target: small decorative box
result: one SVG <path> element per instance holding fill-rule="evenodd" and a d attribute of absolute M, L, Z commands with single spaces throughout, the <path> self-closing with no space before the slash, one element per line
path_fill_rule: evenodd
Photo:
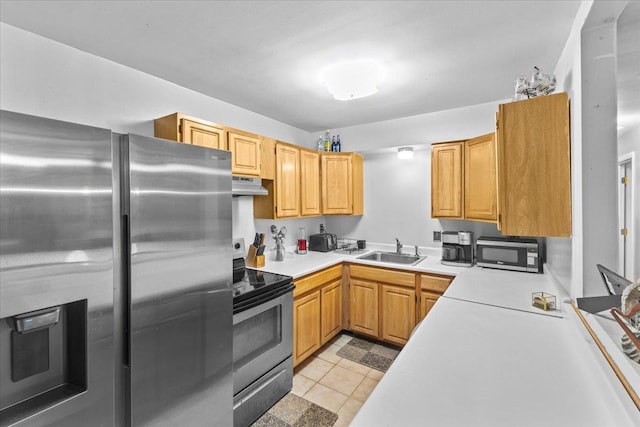
<path fill-rule="evenodd" d="M 556 310 L 556 299 L 555 295 L 543 292 L 532 292 L 532 306 L 536 307 L 546 311 L 551 310 Z"/>

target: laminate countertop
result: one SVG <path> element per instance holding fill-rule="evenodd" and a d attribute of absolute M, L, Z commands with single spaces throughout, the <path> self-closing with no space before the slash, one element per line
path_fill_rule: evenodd
<path fill-rule="evenodd" d="M 426 273 L 456 276 L 451 285 L 416 329 L 399 355 L 353 420 L 351 425 L 364 427 L 383 426 L 549 426 L 612 427 L 640 425 L 640 413 L 573 310 L 567 297 L 549 273 L 539 274 L 506 271 L 475 267 L 449 267 L 441 264 L 439 250 L 424 248 L 420 252 L 428 257 L 414 267 L 357 259 L 370 250 L 394 250 L 390 245 L 369 245 L 367 251 L 356 254 L 323 253 L 313 252 L 300 256 L 290 251 L 281 262 L 273 261 L 273 254 L 267 253 L 267 263 L 261 270 L 290 275 L 295 279 L 342 262 L 347 262 Z M 558 310 L 546 312 L 531 306 L 531 292 L 542 291 L 556 295 Z"/>

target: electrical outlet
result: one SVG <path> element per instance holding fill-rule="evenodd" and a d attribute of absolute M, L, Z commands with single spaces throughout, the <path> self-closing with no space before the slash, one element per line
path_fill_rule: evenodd
<path fill-rule="evenodd" d="M 436 242 L 440 242 L 441 240 L 441 231 L 433 231 L 433 241 Z"/>

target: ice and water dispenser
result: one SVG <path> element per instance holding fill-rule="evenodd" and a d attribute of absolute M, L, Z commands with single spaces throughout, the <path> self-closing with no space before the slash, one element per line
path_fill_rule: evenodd
<path fill-rule="evenodd" d="M 36 411 L 38 406 L 47 407 L 61 400 L 83 392 L 87 389 L 87 365 L 86 361 L 87 343 L 86 338 L 87 300 L 82 300 L 20 314 L 5 318 L 0 321 L 0 347 L 2 354 L 0 358 L 0 376 L 11 381 L 4 381 L 0 390 L 0 406 L 3 422 L 12 418 L 12 411 L 18 417 L 20 413 Z"/>

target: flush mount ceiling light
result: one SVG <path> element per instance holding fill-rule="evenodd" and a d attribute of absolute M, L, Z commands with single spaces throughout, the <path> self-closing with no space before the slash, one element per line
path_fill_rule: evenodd
<path fill-rule="evenodd" d="M 412 159 L 413 157 L 413 148 L 411 147 L 401 147 L 399 148 L 398 149 L 398 159 Z"/>
<path fill-rule="evenodd" d="M 345 61 L 331 65 L 324 69 L 322 75 L 322 80 L 330 93 L 333 95 L 334 99 L 344 101 L 362 98 L 372 95 L 378 92 L 377 86 L 383 79 L 383 71 L 381 66 L 376 62 L 370 59 L 356 59 L 358 60 Z"/>

